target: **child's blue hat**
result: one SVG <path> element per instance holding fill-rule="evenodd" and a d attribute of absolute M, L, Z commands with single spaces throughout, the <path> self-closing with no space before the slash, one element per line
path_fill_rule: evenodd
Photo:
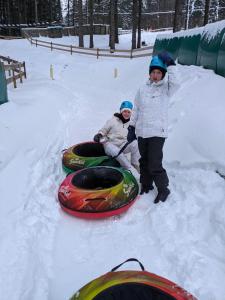
<path fill-rule="evenodd" d="M 131 102 L 127 100 L 125 101 L 123 101 L 120 106 L 120 112 L 122 112 L 124 110 L 128 110 L 132 111 L 133 107 L 133 106 L 132 102 Z"/>
<path fill-rule="evenodd" d="M 150 63 L 149 70 L 149 74 L 153 71 L 151 70 L 158 69 L 165 75 L 165 74 L 167 71 L 167 65 L 157 56 L 153 56 L 151 61 Z"/>

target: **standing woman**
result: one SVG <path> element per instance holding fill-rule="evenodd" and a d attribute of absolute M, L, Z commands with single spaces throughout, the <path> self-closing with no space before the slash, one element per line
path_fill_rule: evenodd
<path fill-rule="evenodd" d="M 169 98 L 178 85 L 174 74 L 175 62 L 166 51 L 152 58 L 149 68 L 149 79 L 146 84 L 139 88 L 135 98 L 133 113 L 131 117 L 130 124 L 128 128 L 128 133 L 127 140 L 130 142 L 138 138 L 138 146 L 141 157 L 139 161 L 140 163 L 140 176 L 141 190 L 140 194 L 147 193 L 153 189 L 153 184 L 154 182 L 158 190 L 158 193 L 153 203 L 157 203 L 160 201 L 165 201 L 170 193 L 168 186 L 169 185 L 169 181 L 166 170 L 162 167 L 163 153 L 163 146 L 168 134 L 168 110 Z M 168 78 L 164 77 L 168 71 Z"/>

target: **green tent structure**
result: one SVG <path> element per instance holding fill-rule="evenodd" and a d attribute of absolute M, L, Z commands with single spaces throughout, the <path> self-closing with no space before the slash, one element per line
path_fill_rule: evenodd
<path fill-rule="evenodd" d="M 7 89 L 7 84 L 5 74 L 4 67 L 2 63 L 0 61 L 0 105 L 4 103 L 8 102 Z"/>

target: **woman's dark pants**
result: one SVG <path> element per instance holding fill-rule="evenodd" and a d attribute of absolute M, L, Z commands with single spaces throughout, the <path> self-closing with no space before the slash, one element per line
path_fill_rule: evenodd
<path fill-rule="evenodd" d="M 141 157 L 139 161 L 140 163 L 140 181 L 142 185 L 147 187 L 151 186 L 154 182 L 158 190 L 159 191 L 163 191 L 169 185 L 169 180 L 166 171 L 162 166 L 163 154 L 163 146 L 166 138 L 158 137 L 144 138 L 138 137 L 138 144 L 139 150 Z"/>

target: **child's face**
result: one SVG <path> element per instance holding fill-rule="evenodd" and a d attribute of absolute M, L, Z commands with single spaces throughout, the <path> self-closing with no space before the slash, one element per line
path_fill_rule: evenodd
<path fill-rule="evenodd" d="M 163 75 L 161 71 L 158 69 L 153 69 L 149 76 L 150 76 L 150 80 L 154 82 L 158 82 L 158 81 L 162 80 Z"/>
<path fill-rule="evenodd" d="M 122 115 L 125 120 L 129 119 L 131 115 L 131 111 L 130 110 L 126 110 L 126 109 L 122 111 Z"/>

